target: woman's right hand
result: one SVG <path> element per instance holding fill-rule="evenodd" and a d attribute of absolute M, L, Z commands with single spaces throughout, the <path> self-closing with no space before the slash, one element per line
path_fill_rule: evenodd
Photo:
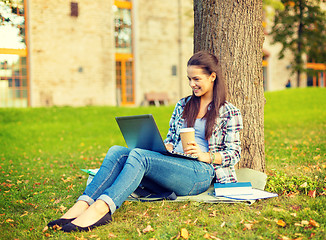
<path fill-rule="evenodd" d="M 168 143 L 169 144 L 165 144 L 166 148 L 168 151 L 172 151 L 173 149 L 173 145 Z"/>

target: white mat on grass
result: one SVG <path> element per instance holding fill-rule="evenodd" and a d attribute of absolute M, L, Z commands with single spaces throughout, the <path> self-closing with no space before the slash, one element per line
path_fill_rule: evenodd
<path fill-rule="evenodd" d="M 186 201 L 192 201 L 210 203 L 241 203 L 252 204 L 257 200 L 248 199 L 244 200 L 232 199 L 224 197 L 214 197 L 214 189 L 213 184 L 208 190 L 200 194 L 191 196 L 178 196 L 176 200 L 172 200 L 177 202 Z M 251 182 L 253 188 L 259 190 L 264 190 L 266 183 L 267 179 L 267 175 L 261 172 L 254 170 L 246 168 L 238 169 L 236 171 L 237 178 L 239 182 Z M 88 184 L 96 173 L 98 169 L 90 169 L 88 170 L 83 170 L 90 174 L 87 183 Z M 133 198 L 131 195 L 128 199 L 130 201 L 137 201 L 142 199 Z M 272 196 L 278 196 L 274 195 Z M 268 192 L 263 192 L 266 193 Z"/>

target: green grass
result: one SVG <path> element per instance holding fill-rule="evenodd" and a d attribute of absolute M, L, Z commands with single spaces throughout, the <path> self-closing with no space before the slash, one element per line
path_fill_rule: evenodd
<path fill-rule="evenodd" d="M 325 235 L 326 217 L 325 183 L 326 171 L 326 111 L 326 89 L 306 88 L 266 93 L 265 118 L 265 132 L 266 162 L 268 178 L 267 189 L 276 191 L 281 195 L 277 198 L 258 201 L 250 206 L 242 204 L 208 204 L 193 202 L 174 203 L 165 201 L 148 203 L 127 202 L 114 215 L 114 221 L 110 224 L 85 233 L 65 233 L 53 230 L 41 231 L 50 220 L 60 217 L 65 210 L 71 206 L 84 189 L 87 177 L 80 168 L 98 168 L 108 148 L 113 145 L 125 145 L 114 118 L 118 115 L 126 115 L 152 113 L 158 123 L 162 136 L 167 133 L 169 119 L 174 106 L 156 108 L 152 107 L 132 108 L 100 107 L 89 107 L 75 108 L 67 107 L 12 109 L 0 109 L 0 219 L 1 239 L 109 239 L 148 239 L 152 238 L 161 239 L 177 238 L 182 228 L 187 229 L 191 239 L 204 239 L 204 235 L 224 239 L 293 239 L 297 238 L 308 239 L 323 239 Z M 149 224 L 155 231 L 142 233 Z M 313 190 L 317 190 L 315 198 L 308 196 Z M 276 223 L 280 220 L 287 224 L 283 227 Z M 311 219 L 317 222 L 317 227 Z"/>

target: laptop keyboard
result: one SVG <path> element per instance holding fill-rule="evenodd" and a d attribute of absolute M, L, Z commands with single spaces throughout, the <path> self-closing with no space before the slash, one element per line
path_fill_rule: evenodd
<path fill-rule="evenodd" d="M 182 152 L 178 152 L 171 150 L 173 151 L 169 151 L 172 153 L 178 155 L 183 156 L 197 160 L 199 158 L 197 157 L 196 157 L 190 154 L 180 153 Z"/>

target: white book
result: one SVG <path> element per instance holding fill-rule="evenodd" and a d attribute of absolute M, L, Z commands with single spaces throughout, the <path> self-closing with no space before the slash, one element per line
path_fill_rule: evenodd
<path fill-rule="evenodd" d="M 244 195 L 248 195 L 253 194 L 253 191 L 252 186 L 250 182 L 238 182 L 234 183 L 215 183 L 214 186 L 215 192 L 215 196 L 223 196 Z"/>

